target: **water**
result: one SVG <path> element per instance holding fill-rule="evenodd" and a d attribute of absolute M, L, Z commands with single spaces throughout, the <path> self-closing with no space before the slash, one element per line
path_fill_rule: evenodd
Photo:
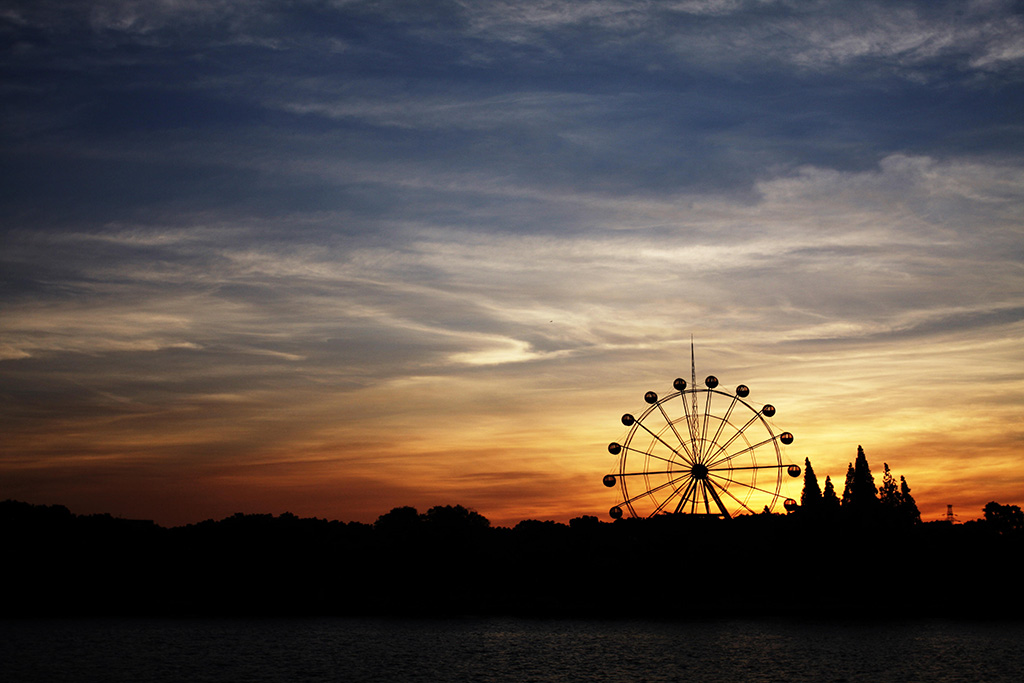
<path fill-rule="evenodd" d="M 880 624 L 767 620 L 720 620 L 691 622 L 480 619 L 448 620 L 373 619 L 160 620 L 154 619 L 105 619 L 0 621 L 0 679 L 13 682 L 52 681 L 234 681 L 510 681 L 851 681 L 1024 681 L 1024 622 L 912 621 Z"/>

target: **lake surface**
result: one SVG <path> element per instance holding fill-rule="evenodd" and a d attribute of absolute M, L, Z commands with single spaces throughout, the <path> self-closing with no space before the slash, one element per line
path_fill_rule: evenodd
<path fill-rule="evenodd" d="M 473 618 L 440 620 L 418 619 L 324 619 L 189 620 L 185 619 L 52 619 L 0 621 L 0 679 L 7 681 L 241 681 L 707 681 L 1024 681 L 1024 622 L 912 621 L 886 623 L 747 619 L 676 622 Z"/>

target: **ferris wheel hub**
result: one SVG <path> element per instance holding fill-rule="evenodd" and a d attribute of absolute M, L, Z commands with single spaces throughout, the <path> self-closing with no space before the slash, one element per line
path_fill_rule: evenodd
<path fill-rule="evenodd" d="M 701 480 L 706 480 L 708 477 L 709 471 L 706 465 L 700 464 L 694 464 L 691 469 L 691 475 L 694 479 Z"/>

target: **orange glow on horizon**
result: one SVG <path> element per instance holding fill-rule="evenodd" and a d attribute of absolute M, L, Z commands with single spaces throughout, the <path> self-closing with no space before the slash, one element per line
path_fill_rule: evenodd
<path fill-rule="evenodd" d="M 409 504 L 423 512 L 434 505 L 460 504 L 484 514 L 496 526 L 510 526 L 527 518 L 564 522 L 588 514 L 606 521 L 618 491 L 603 487 L 601 477 L 616 468 L 617 458 L 608 453 L 606 444 L 621 437 L 621 413 L 641 409 L 643 390 L 670 391 L 671 372 L 657 382 L 641 383 L 629 378 L 598 392 L 591 385 L 537 386 L 528 372 L 500 378 L 414 378 L 288 409 L 287 441 L 274 431 L 283 422 L 279 415 L 268 425 L 253 417 L 233 419 L 230 412 L 246 416 L 246 405 L 230 402 L 227 415 L 204 414 L 198 417 L 210 435 L 246 437 L 220 451 L 208 446 L 187 458 L 167 459 L 164 454 L 189 451 L 190 422 L 158 422 L 141 415 L 146 433 L 76 418 L 68 421 L 73 430 L 39 434 L 24 442 L 23 453 L 47 453 L 46 461 L 27 457 L 7 464 L 8 496 L 36 503 L 61 503 L 80 513 L 103 512 L 177 525 L 242 513 L 294 514 L 370 523 L 392 508 Z M 945 392 L 934 395 L 875 391 L 859 397 L 858 384 L 848 377 L 836 380 L 835 397 L 807 395 L 800 363 L 793 363 L 783 382 L 764 369 L 737 373 L 714 363 L 724 387 L 743 382 L 751 386 L 751 399 L 776 405 L 775 426 L 795 433 L 794 444 L 783 447 L 785 461 L 801 465 L 809 457 L 822 487 L 828 474 L 841 495 L 846 467 L 862 444 L 878 484 L 886 461 L 897 478 L 904 474 L 925 520 L 944 518 L 949 503 L 961 520 L 977 518 L 988 500 L 1019 505 L 1015 465 L 997 428 L 1002 416 L 990 407 L 971 421 L 950 409 Z M 786 483 L 783 496 L 798 499 L 803 478 Z M 945 420 L 956 427 L 951 434 L 930 433 Z M 260 434 L 274 434 L 276 438 L 261 444 Z M 230 431 L 218 433 L 217 424 L 231 425 Z M 922 427 L 908 430 L 909 420 L 919 421 Z"/>

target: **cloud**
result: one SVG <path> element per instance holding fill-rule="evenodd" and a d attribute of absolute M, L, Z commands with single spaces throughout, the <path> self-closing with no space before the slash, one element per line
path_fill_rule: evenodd
<path fill-rule="evenodd" d="M 268 12 L 269 8 L 264 2 L 239 2 L 235 0 L 213 0 L 207 1 L 185 0 L 98 0 L 87 5 L 63 0 L 42 0 L 14 8 L 7 8 L 2 17 L 12 25 L 62 32 L 85 26 L 97 33 L 113 32 L 141 38 L 160 31 L 185 27 L 214 26 L 229 27 L 242 21 Z"/>
<path fill-rule="evenodd" d="M 361 120 L 376 126 L 416 129 L 446 128 L 492 130 L 526 127 L 567 127 L 567 122 L 586 118 L 595 119 L 607 113 L 613 107 L 623 106 L 621 102 L 611 102 L 612 98 L 561 92 L 519 92 L 514 94 L 449 96 L 386 93 L 373 97 L 358 91 L 354 93 L 330 93 L 336 86 L 331 82 L 314 81 L 302 84 L 306 102 L 283 102 L 278 105 L 284 110 L 300 114 L 312 114 L 337 119 Z M 371 92 L 374 84 L 367 84 Z"/>
<path fill-rule="evenodd" d="M 656 46 L 648 54 L 650 64 L 668 65 L 657 52 L 657 45 L 671 45 L 673 52 L 690 64 L 716 71 L 745 65 L 759 71 L 767 64 L 788 64 L 813 71 L 830 71 L 857 63 L 860 67 L 878 68 L 915 79 L 929 79 L 928 69 L 936 65 L 956 65 L 963 69 L 998 70 L 1019 63 L 1024 47 L 1019 17 L 1009 2 L 976 3 L 962 10 L 959 5 L 927 3 L 860 3 L 856 8 L 837 2 L 803 3 L 723 0 L 667 3 L 650 6 L 600 0 L 584 3 L 517 3 L 515 10 L 499 5 L 474 6 L 469 12 L 469 25 L 476 31 L 514 44 L 533 43 L 570 53 L 573 48 L 557 39 L 561 30 L 589 28 L 594 40 L 618 52 L 623 44 Z"/>
<path fill-rule="evenodd" d="M 407 340 L 457 362 L 490 363 L 502 358 L 521 360 L 615 343 L 621 333 L 601 323 L 604 316 L 627 309 L 636 329 L 660 329 L 683 306 L 698 314 L 738 315 L 762 329 L 786 328 L 788 337 L 811 338 L 816 330 L 845 328 L 838 316 L 855 314 L 860 334 L 922 327 L 955 316 L 980 322 L 988 314 L 1020 307 L 1017 264 L 1007 253 L 1015 238 L 1014 207 L 1021 204 L 1019 168 L 895 155 L 884 160 L 875 171 L 851 173 L 812 168 L 758 183 L 761 202 L 740 206 L 723 199 L 601 200 L 603 215 L 584 233 L 533 235 L 479 232 L 410 223 L 401 234 L 401 246 L 280 244 L 238 227 L 220 232 L 139 230 L 25 239 L 7 258 L 31 260 L 40 248 L 67 250 L 61 262 L 67 292 L 77 289 L 88 297 L 38 310 L 32 298 L 8 313 L 6 342 L 12 357 L 45 349 L 92 352 L 173 347 L 208 348 L 219 343 L 245 350 L 257 339 L 270 346 L 256 352 L 301 360 L 309 335 L 339 338 L 362 327 L 392 341 Z M 590 202 L 590 197 L 496 185 L 460 187 L 459 191 L 512 199 L 533 192 L 539 212 L 561 213 Z M 790 310 L 788 326 L 756 315 L 765 300 Z M 799 333 L 791 325 L 802 319 L 811 327 Z M 240 248 L 235 240 L 247 234 L 255 240 Z"/>
<path fill-rule="evenodd" d="M 313 50 L 327 54 L 345 52 L 391 60 L 404 52 L 446 46 L 452 65 L 482 64 L 525 59 L 537 64 L 553 55 L 575 61 L 587 56 L 614 55 L 646 68 L 673 69 L 672 58 L 685 60 L 686 65 L 719 71 L 742 65 L 760 70 L 767 64 L 786 64 L 813 71 L 843 69 L 853 64 L 929 81 L 936 66 L 986 73 L 1018 68 L 1024 52 L 1021 21 L 1010 0 L 968 3 L 860 3 L 855 7 L 836 1 L 809 3 L 722 0 L 640 4 L 615 0 L 468 3 L 298 2 L 285 7 L 265 2 L 166 0 L 104 0 L 87 5 L 56 0 L 35 2 L 6 12 L 7 25 L 20 30 L 30 27 L 69 37 L 79 35 L 108 48 L 131 43 L 204 52 L 224 45 L 257 46 L 275 51 Z M 359 34 L 351 26 L 372 26 L 375 31 Z M 405 36 L 404 45 L 388 37 Z"/>

